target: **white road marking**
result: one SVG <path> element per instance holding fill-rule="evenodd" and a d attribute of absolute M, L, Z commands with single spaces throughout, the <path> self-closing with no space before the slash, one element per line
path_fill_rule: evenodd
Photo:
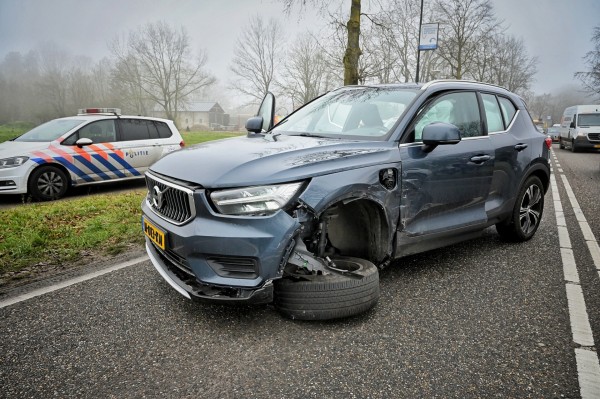
<path fill-rule="evenodd" d="M 114 266 L 91 273 L 77 277 L 46 287 L 34 290 L 30 292 L 10 298 L 0 301 L 0 309 L 24 301 L 55 291 L 65 288 L 69 286 L 89 280 L 111 272 L 135 265 L 148 260 L 148 256 L 141 256 L 143 257 L 136 258 L 129 261 L 118 264 Z"/>
<path fill-rule="evenodd" d="M 595 267 L 600 278 L 600 247 L 596 238 L 592 231 L 571 187 L 565 175 L 561 175 L 562 180 L 568 195 L 572 207 L 590 253 Z"/>
<path fill-rule="evenodd" d="M 573 341 L 582 347 L 575 349 L 575 353 L 580 391 L 582 399 L 600 398 L 600 364 L 596 350 L 592 331 L 586 307 L 584 294 L 581 286 L 571 243 L 555 176 L 551 174 L 551 187 L 556 216 L 560 250 L 562 259 L 570 321 Z M 561 177 L 575 215 L 593 259 L 597 270 L 599 269 L 600 251 L 596 240 L 589 226 L 565 175 L 561 173 Z M 555 162 L 559 165 L 555 154 L 553 154 Z M 562 173 L 562 169 L 557 169 Z"/>

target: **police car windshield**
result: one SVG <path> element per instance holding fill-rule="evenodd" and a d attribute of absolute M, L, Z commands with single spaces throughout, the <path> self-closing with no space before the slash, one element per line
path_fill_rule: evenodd
<path fill-rule="evenodd" d="M 84 120 L 74 119 L 56 119 L 38 126 L 15 139 L 14 141 L 29 142 L 49 142 L 57 139 L 77 126 L 85 122 Z"/>

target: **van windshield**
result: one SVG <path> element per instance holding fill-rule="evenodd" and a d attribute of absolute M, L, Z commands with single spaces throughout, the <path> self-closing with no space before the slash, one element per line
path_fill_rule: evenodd
<path fill-rule="evenodd" d="M 578 126 L 583 127 L 596 126 L 600 126 L 600 113 L 597 113 L 593 114 L 579 114 L 578 119 Z"/>

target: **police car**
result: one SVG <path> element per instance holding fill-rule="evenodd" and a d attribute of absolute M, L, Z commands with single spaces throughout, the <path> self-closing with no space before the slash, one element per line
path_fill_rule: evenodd
<path fill-rule="evenodd" d="M 173 121 L 157 118 L 133 116 L 122 116 L 119 108 L 89 108 L 80 109 L 77 116 L 55 119 L 45 123 L 12 140 L 0 144 L 0 194 L 29 194 L 37 200 L 53 200 L 64 196 L 69 187 L 112 181 L 143 178 L 146 170 L 155 162 L 166 154 L 182 148 L 185 144 Z"/>

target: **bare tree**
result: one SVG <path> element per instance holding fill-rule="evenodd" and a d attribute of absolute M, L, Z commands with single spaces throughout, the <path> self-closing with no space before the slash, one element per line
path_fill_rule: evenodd
<path fill-rule="evenodd" d="M 537 71 L 537 57 L 529 57 L 522 41 L 513 37 L 501 36 L 492 41 L 494 50 L 491 57 L 491 73 L 489 82 L 502 86 L 513 92 L 522 93 L 529 89 L 534 76 Z"/>
<path fill-rule="evenodd" d="M 320 47 L 315 38 L 310 33 L 305 33 L 299 37 L 289 50 L 283 72 L 281 81 L 277 82 L 278 86 L 292 101 L 292 108 L 295 109 L 325 92 L 329 89 L 328 70 L 325 60 L 325 55 L 321 52 Z"/>
<path fill-rule="evenodd" d="M 483 37 L 489 37 L 498 32 L 501 23 L 495 17 L 492 5 L 490 0 L 436 0 L 434 7 L 435 13 L 441 24 L 441 32 L 438 50 L 438 55 L 449 65 L 451 78 L 461 79 L 473 73 L 473 62 L 477 60 L 477 55 L 479 47 L 479 39 Z"/>
<path fill-rule="evenodd" d="M 348 19 L 346 23 L 346 38 L 347 38 L 344 56 L 343 55 L 344 75 L 344 85 L 354 85 L 358 84 L 361 77 L 359 69 L 359 60 L 362 53 L 360 47 L 361 15 L 365 15 L 361 11 L 361 0 L 350 0 L 350 11 Z M 317 0 L 282 0 L 288 14 L 294 5 L 299 2 L 301 8 L 305 7 L 309 2 L 320 7 L 323 12 L 327 9 L 329 2 L 321 2 Z"/>
<path fill-rule="evenodd" d="M 46 42 L 38 48 L 40 71 L 40 77 L 37 83 L 38 93 L 52 109 L 52 117 L 62 117 L 67 116 L 67 102 L 69 78 L 68 74 L 71 57 L 67 52 L 51 42 Z"/>
<path fill-rule="evenodd" d="M 215 78 L 205 71 L 207 57 L 205 51 L 200 51 L 194 62 L 190 48 L 189 39 L 184 29 L 177 31 L 163 22 L 148 24 L 130 33 L 126 43 L 116 38 L 111 45 L 111 50 L 116 60 L 117 69 L 114 76 L 116 80 L 133 88 L 138 86 L 144 96 L 156 103 L 163 109 L 168 119 L 176 120 L 178 111 L 191 94 L 215 82 Z"/>
<path fill-rule="evenodd" d="M 600 99 L 600 25 L 594 28 L 592 37 L 592 41 L 594 44 L 594 49 L 588 52 L 583 58 L 589 69 L 590 70 L 575 73 L 575 77 L 579 79 L 585 87 L 586 91 Z"/>
<path fill-rule="evenodd" d="M 230 66 L 230 70 L 235 77 L 231 84 L 231 88 L 250 98 L 252 103 L 260 102 L 267 92 L 271 90 L 276 77 L 276 60 L 283 55 L 283 29 L 278 21 L 270 19 L 267 23 L 258 15 L 251 18 L 249 24 L 238 39 L 234 49 L 234 57 Z"/>

